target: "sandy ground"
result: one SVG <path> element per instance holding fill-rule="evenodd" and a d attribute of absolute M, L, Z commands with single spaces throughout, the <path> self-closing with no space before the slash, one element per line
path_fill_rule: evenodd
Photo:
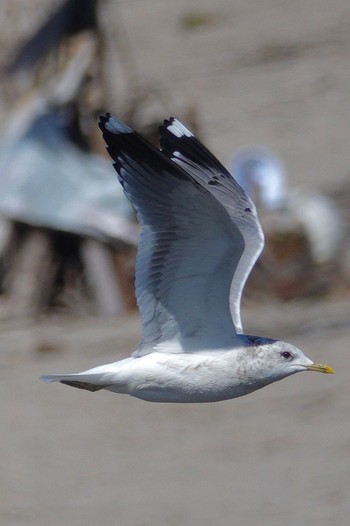
<path fill-rule="evenodd" d="M 231 401 L 205 405 L 153 404 L 106 392 L 91 393 L 62 386 L 40 383 L 38 376 L 45 373 L 79 370 L 126 356 L 138 340 L 138 319 L 134 316 L 118 320 L 70 319 L 45 320 L 35 325 L 2 325 L 0 398 L 2 423 L 0 493 L 0 524 L 43 526 L 65 524 L 75 526 L 88 524 L 157 526 L 230 524 L 346 526 L 348 520 L 350 467 L 349 443 L 350 435 L 348 397 L 350 318 L 346 300 L 315 305 L 305 302 L 290 305 L 252 306 L 245 310 L 246 329 L 291 340 L 314 359 L 331 363 L 336 370 L 336 375 L 300 374 L 245 397 Z"/>
<path fill-rule="evenodd" d="M 38 323 L 6 321 L 0 324 L 0 382 L 1 430 L 0 523 L 5 525 L 48 526 L 62 525 L 151 526 L 178 525 L 345 526 L 349 521 L 350 451 L 349 378 L 350 311 L 348 298 L 335 300 L 259 306 L 248 305 L 245 314 L 247 332 L 285 338 L 304 349 L 310 357 L 333 365 L 337 375 L 300 374 L 241 399 L 209 405 L 156 405 L 105 392 L 89 393 L 58 385 L 47 385 L 37 380 L 40 374 L 78 370 L 127 356 L 138 340 L 137 315 L 116 320 L 78 319 L 45 319 Z M 301 184 L 318 188 L 345 180 L 349 172 L 350 106 L 349 32 L 350 10 L 349 1 L 310 0 L 287 2 L 274 0 L 216 1 L 197 1 L 134 0 L 118 2 L 117 10 L 125 24 L 140 83 L 155 85 L 173 101 L 172 113 L 186 102 L 196 103 L 205 141 L 227 163 L 233 150 L 243 144 L 258 143 L 277 151 L 287 163 L 292 186 Z M 214 14 L 211 23 L 187 32 L 178 21 L 191 10 Z"/>

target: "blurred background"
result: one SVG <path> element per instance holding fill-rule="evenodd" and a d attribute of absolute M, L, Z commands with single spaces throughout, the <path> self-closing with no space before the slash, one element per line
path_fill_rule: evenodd
<path fill-rule="evenodd" d="M 7 525 L 106 524 L 134 526 L 237 524 L 248 525 L 346 525 L 350 475 L 350 437 L 348 383 L 350 328 L 350 179 L 350 87 L 350 5 L 347 1 L 223 0 L 177 0 L 30 0 L 1 0 L 0 27 L 0 382 L 2 471 L 0 477 L 0 522 Z M 266 236 L 266 247 L 247 284 L 243 308 L 244 332 L 290 340 L 312 358 L 335 366 L 336 376 L 299 375 L 241 399 L 209 405 L 155 405 L 108 393 L 91 394 L 57 385 L 48 386 L 37 380 L 40 374 L 80 370 L 130 355 L 139 337 L 139 324 L 133 291 L 134 264 L 139 232 L 132 209 L 125 199 L 103 145 L 97 126 L 98 115 L 107 111 L 116 114 L 157 145 L 158 124 L 171 115 L 180 119 L 212 150 L 255 201 Z"/>

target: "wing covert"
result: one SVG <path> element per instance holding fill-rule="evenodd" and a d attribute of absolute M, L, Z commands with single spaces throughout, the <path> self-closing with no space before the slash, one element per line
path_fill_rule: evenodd
<path fill-rule="evenodd" d="M 160 138 L 161 151 L 170 159 L 183 169 L 195 180 L 201 184 L 224 206 L 232 221 L 241 232 L 244 242 L 244 249 L 240 259 L 235 269 L 230 292 L 230 305 L 234 323 L 237 333 L 242 333 L 242 327 L 240 311 L 241 297 L 245 283 L 253 267 L 263 248 L 264 242 L 264 237 L 254 204 L 234 178 L 204 145 L 176 119 L 172 118 L 164 121 L 164 125 L 160 127 L 161 140 Z"/>

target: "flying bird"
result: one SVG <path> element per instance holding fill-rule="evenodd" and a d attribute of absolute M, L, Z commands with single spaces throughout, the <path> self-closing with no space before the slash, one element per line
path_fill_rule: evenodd
<path fill-rule="evenodd" d="M 334 372 L 330 366 L 313 362 L 299 349 L 288 343 L 263 337 L 243 334 L 240 311 L 242 291 L 248 276 L 263 247 L 264 239 L 254 204 L 230 174 L 208 150 L 187 128 L 174 118 L 165 121 L 160 128 L 160 151 L 120 121 L 108 113 L 101 117 L 99 125 L 125 193 L 133 205 L 142 228 L 136 264 L 136 295 L 142 323 L 142 339 L 136 351 L 128 358 L 79 373 L 43 376 L 44 381 L 58 381 L 67 385 L 92 391 L 103 389 L 155 402 L 213 402 L 243 396 L 269 384 L 301 371 Z"/>

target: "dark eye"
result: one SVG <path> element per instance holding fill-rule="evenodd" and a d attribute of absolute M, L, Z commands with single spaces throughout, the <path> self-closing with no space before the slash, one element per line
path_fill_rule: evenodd
<path fill-rule="evenodd" d="M 287 351 L 283 351 L 285 352 L 281 352 L 281 356 L 285 359 L 289 361 L 293 359 L 293 355 L 289 352 Z"/>

